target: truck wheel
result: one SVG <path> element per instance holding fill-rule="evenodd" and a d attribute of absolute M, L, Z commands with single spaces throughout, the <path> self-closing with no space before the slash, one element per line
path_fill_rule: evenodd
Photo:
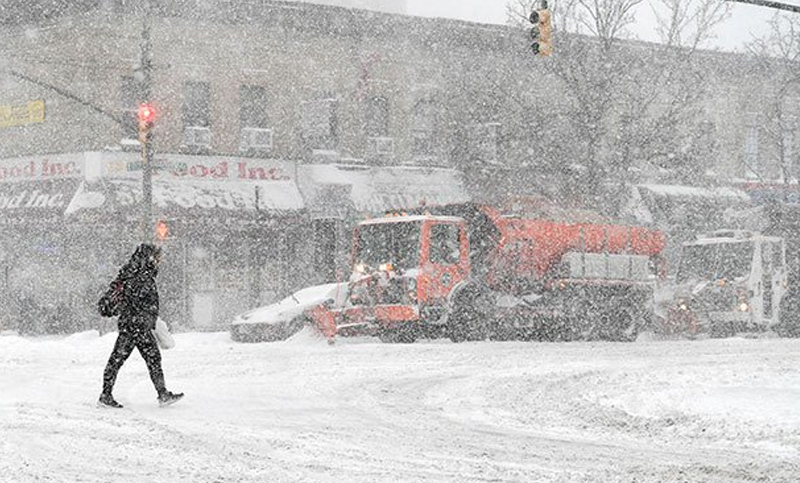
<path fill-rule="evenodd" d="M 633 342 L 638 338 L 640 322 L 638 319 L 630 310 L 625 310 L 611 316 L 617 319 L 611 322 L 613 329 L 610 330 L 609 337 L 610 340 L 620 342 Z"/>
<path fill-rule="evenodd" d="M 447 330 L 448 337 L 455 343 L 467 341 L 476 341 L 488 339 L 490 332 L 491 307 L 492 302 L 490 293 L 477 287 L 468 287 L 463 288 L 454 298 L 451 309 L 448 315 Z"/>
<path fill-rule="evenodd" d="M 469 315 L 466 308 L 461 305 L 463 304 L 458 304 L 453 308 L 448 316 L 447 329 L 447 335 L 450 340 L 455 343 L 460 343 L 468 340 L 470 329 L 467 322 Z"/>
<path fill-rule="evenodd" d="M 712 338 L 725 338 L 732 337 L 736 334 L 736 330 L 734 324 L 730 322 L 715 322 L 710 325 L 709 330 L 709 336 Z"/>
<path fill-rule="evenodd" d="M 378 336 L 381 341 L 385 343 L 401 343 L 408 344 L 416 342 L 419 332 L 416 327 L 410 324 L 405 324 L 390 328 L 383 328 L 378 332 Z"/>
<path fill-rule="evenodd" d="M 800 326 L 796 325 L 788 324 L 780 324 L 774 328 L 778 336 L 785 338 L 796 338 L 800 337 Z"/>
<path fill-rule="evenodd" d="M 774 330 L 779 337 L 792 338 L 796 338 L 800 337 L 800 320 L 796 311 L 789 311 L 782 308 L 779 317 L 779 323 L 775 326 Z"/>

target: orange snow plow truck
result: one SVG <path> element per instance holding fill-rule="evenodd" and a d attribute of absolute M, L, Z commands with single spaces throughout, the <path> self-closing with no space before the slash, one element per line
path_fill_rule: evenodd
<path fill-rule="evenodd" d="M 419 337 L 447 337 L 456 342 L 487 339 L 523 339 L 566 340 L 583 339 L 634 340 L 642 326 L 651 324 L 655 279 L 662 264 L 660 255 L 665 244 L 663 233 L 644 228 L 611 223 L 590 212 L 567 212 L 539 200 L 519 203 L 506 210 L 473 204 L 438 206 L 361 222 L 354 230 L 351 273 L 344 305 L 337 307 L 328 302 L 306 313 L 328 335 L 374 334 L 386 342 L 413 342 Z"/>

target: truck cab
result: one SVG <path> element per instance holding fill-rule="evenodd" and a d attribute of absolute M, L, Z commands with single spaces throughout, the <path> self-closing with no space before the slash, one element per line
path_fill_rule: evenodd
<path fill-rule="evenodd" d="M 355 228 L 354 232 L 351 274 L 347 302 L 339 314 L 339 327 L 343 330 L 371 327 L 383 338 L 411 341 L 424 331 L 426 325 L 438 321 L 446 311 L 448 297 L 454 287 L 470 277 L 469 242 L 466 222 L 459 217 L 421 215 L 396 215 L 364 221 Z"/>
<path fill-rule="evenodd" d="M 683 244 L 676 279 L 676 287 L 667 316 L 667 331 L 685 333 L 691 335 L 705 333 L 715 337 L 727 336 L 744 331 L 764 331 L 779 323 L 781 301 L 787 291 L 788 275 L 785 257 L 785 244 L 783 238 L 767 236 L 754 232 L 735 230 L 719 230 Z"/>

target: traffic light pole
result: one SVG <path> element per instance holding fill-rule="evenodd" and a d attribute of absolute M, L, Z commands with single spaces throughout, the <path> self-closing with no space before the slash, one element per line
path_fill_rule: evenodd
<path fill-rule="evenodd" d="M 768 0 L 726 0 L 733 2 L 749 4 L 766 7 L 798 13 L 800 13 L 800 6 L 794 5 L 790 5 Z"/>
<path fill-rule="evenodd" d="M 148 125 L 143 138 L 139 140 L 142 145 L 142 200 L 141 241 L 152 244 L 154 237 L 154 229 L 152 213 L 152 186 L 153 158 L 152 125 Z M 140 48 L 141 57 L 140 61 L 141 87 L 140 92 L 142 97 L 141 101 L 149 104 L 151 92 L 151 74 L 152 66 L 151 61 L 149 11 L 144 15 L 143 26 Z"/>
<path fill-rule="evenodd" d="M 153 242 L 154 232 L 152 220 L 152 173 L 153 155 L 152 140 L 151 142 L 152 133 L 148 132 L 145 136 L 145 140 L 142 144 L 142 164 L 143 162 L 142 177 L 143 181 L 142 190 L 143 195 L 142 204 L 142 241 L 149 243 Z"/>

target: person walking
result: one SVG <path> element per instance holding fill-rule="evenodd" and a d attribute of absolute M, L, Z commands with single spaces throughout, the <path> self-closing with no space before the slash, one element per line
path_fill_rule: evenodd
<path fill-rule="evenodd" d="M 123 286 L 118 325 L 118 336 L 113 350 L 106 365 L 103 377 L 103 388 L 98 403 L 100 407 L 123 408 L 114 398 L 112 392 L 119 370 L 136 347 L 147 365 L 150 377 L 155 387 L 159 404 L 163 407 L 174 403 L 183 397 L 183 393 L 173 393 L 167 390 L 161 363 L 161 354 L 153 332 L 159 312 L 159 300 L 156 279 L 162 249 L 151 244 L 143 243 L 138 246 L 128 262 L 120 269 L 117 279 Z"/>

